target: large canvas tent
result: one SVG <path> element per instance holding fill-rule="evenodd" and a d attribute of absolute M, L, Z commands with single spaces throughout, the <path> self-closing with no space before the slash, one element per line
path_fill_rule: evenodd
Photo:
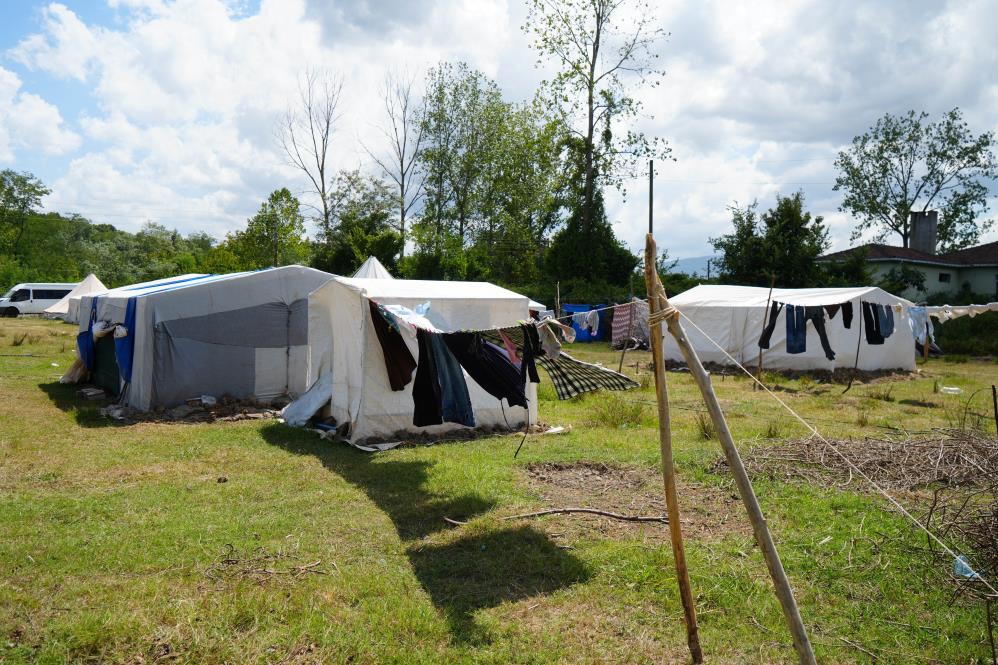
<path fill-rule="evenodd" d="M 352 278 L 387 279 L 395 279 L 384 265 L 375 257 L 372 256 L 367 258 L 353 275 Z"/>
<path fill-rule="evenodd" d="M 392 391 L 388 381 L 383 353 L 370 318 L 369 299 L 383 305 L 401 305 L 411 309 L 428 304 L 425 317 L 440 331 L 476 330 L 515 325 L 528 317 L 528 298 L 489 283 L 408 280 L 360 279 L 336 277 L 312 293 L 308 303 L 309 382 L 327 393 L 317 397 L 319 407 L 328 400 L 331 414 L 341 426 L 349 423 L 349 440 L 356 443 L 371 439 L 387 439 L 401 433 L 422 432 L 437 434 L 462 426 L 449 423 L 423 428 L 413 427 L 413 398 L 411 381 L 402 391 Z M 470 377 L 465 375 L 477 426 L 522 426 L 528 419 L 527 409 L 505 405 L 483 389 Z M 536 387 L 531 383 L 528 387 L 528 399 L 533 413 L 536 409 Z M 414 358 L 418 358 L 418 347 L 414 338 L 406 338 Z"/>
<path fill-rule="evenodd" d="M 842 314 L 824 321 L 829 343 L 835 354 L 835 360 L 827 360 L 818 334 L 811 323 L 807 324 L 806 352 L 797 354 L 788 353 L 786 343 L 786 307 L 779 313 L 769 347 L 762 351 L 764 368 L 784 370 L 830 370 L 843 367 L 871 370 L 899 369 L 911 371 L 915 368 L 914 343 L 908 319 L 911 302 L 876 287 L 848 288 L 772 289 L 772 300 L 793 305 L 810 306 L 830 306 L 852 303 L 853 316 L 850 328 L 845 328 Z M 756 367 L 760 352 L 758 344 L 767 310 L 768 288 L 718 285 L 700 285 L 668 299 L 671 304 L 723 347 L 726 352 L 743 365 Z M 868 345 L 862 325 L 861 302 L 866 302 L 893 307 L 895 331 L 880 345 Z M 684 325 L 689 339 L 702 361 L 730 365 L 731 361 L 693 325 Z M 667 360 L 683 362 L 683 358 L 671 334 L 664 335 L 664 353 Z"/>
<path fill-rule="evenodd" d="M 108 289 L 95 275 L 91 273 L 59 301 L 45 310 L 45 314 L 72 323 L 79 323 L 78 310 L 80 300 L 83 296 L 104 292 Z"/>
<path fill-rule="evenodd" d="M 298 265 L 223 275 L 186 275 L 117 289 L 81 299 L 81 345 L 85 345 L 92 321 L 121 327 L 114 334 L 114 350 L 126 404 L 142 410 L 172 406 L 203 394 L 269 400 L 283 394 L 297 395 L 306 388 L 308 353 L 308 295 L 331 278 L 330 274 Z"/>

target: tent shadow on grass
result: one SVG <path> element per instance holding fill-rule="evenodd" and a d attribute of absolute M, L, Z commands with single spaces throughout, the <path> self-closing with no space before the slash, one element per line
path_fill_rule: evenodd
<path fill-rule="evenodd" d="M 123 426 L 123 423 L 101 415 L 99 409 L 110 401 L 106 400 L 100 401 L 89 401 L 75 395 L 80 386 L 71 384 L 63 384 L 56 382 L 47 382 L 38 384 L 40 388 L 59 409 L 66 412 L 71 412 L 79 426 L 91 428 Z"/>
<path fill-rule="evenodd" d="M 582 561 L 559 547 L 544 533 L 528 525 L 511 525 L 473 532 L 442 543 L 429 544 L 414 542 L 440 531 L 454 529 L 443 518 L 467 520 L 493 509 L 496 503 L 477 494 L 446 495 L 435 493 L 425 488 L 433 462 L 422 460 L 403 461 L 399 460 L 377 461 L 374 455 L 318 439 L 313 433 L 271 423 L 260 430 L 266 441 L 295 454 L 316 456 L 325 467 L 362 491 L 392 520 L 403 543 L 415 574 L 435 605 L 445 616 L 454 639 L 461 643 L 482 644 L 489 642 L 488 632 L 474 621 L 474 615 L 478 610 L 558 591 L 588 579 L 588 573 Z"/>

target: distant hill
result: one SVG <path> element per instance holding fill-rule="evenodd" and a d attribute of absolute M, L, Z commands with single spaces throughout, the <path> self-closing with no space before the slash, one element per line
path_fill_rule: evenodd
<path fill-rule="evenodd" d="M 709 260 L 715 260 L 719 257 L 712 255 L 704 255 L 706 256 L 689 257 L 679 259 L 672 271 L 691 275 L 707 277 L 707 265 Z M 711 272 L 716 274 L 716 269 L 712 265 Z"/>

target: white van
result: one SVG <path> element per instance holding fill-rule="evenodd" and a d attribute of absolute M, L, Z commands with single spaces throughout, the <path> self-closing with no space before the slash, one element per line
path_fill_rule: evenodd
<path fill-rule="evenodd" d="M 77 283 L 23 283 L 13 286 L 0 300 L 0 316 L 9 317 L 16 317 L 22 314 L 40 314 L 47 308 L 56 303 L 76 287 Z"/>

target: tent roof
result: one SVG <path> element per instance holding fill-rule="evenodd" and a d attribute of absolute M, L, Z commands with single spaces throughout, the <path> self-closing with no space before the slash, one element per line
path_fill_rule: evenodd
<path fill-rule="evenodd" d="M 352 276 L 354 278 L 383 279 L 395 279 L 392 275 L 376 257 L 370 255 Z"/>
<path fill-rule="evenodd" d="M 765 307 L 771 291 L 766 287 L 715 285 L 699 285 L 669 299 L 671 304 L 677 306 L 687 305 L 729 307 Z M 795 305 L 829 305 L 838 304 L 861 297 L 869 300 L 897 302 L 911 306 L 911 302 L 888 293 L 877 287 L 849 287 L 845 288 L 772 289 L 772 300 Z"/>
<path fill-rule="evenodd" d="M 376 300 L 380 298 L 408 298 L 434 300 L 521 300 L 526 304 L 530 300 L 526 297 L 488 282 L 439 281 L 429 280 L 395 280 L 335 277 L 332 281 L 362 292 L 366 296 Z"/>
<path fill-rule="evenodd" d="M 75 296 L 77 297 L 107 291 L 106 287 L 92 272 L 74 287 L 70 292 L 56 303 L 45 310 L 46 313 L 57 314 L 68 314 L 69 300 Z"/>

